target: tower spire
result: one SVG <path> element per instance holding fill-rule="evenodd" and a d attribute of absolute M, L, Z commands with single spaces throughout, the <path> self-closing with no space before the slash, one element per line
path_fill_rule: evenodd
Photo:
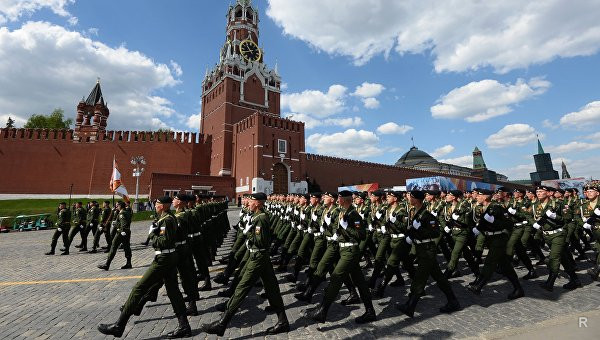
<path fill-rule="evenodd" d="M 545 153 L 543 148 L 539 139 L 539 135 L 537 135 L 538 139 L 537 141 L 538 145 L 538 154 L 543 154 Z"/>

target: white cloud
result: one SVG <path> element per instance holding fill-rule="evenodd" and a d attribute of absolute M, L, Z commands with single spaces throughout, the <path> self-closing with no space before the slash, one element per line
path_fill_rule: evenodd
<path fill-rule="evenodd" d="M 572 112 L 565 115 L 560 119 L 560 124 L 564 126 L 583 127 L 590 124 L 596 124 L 600 123 L 600 101 L 595 101 L 587 104 L 580 110 L 576 112 Z"/>
<path fill-rule="evenodd" d="M 376 131 L 381 134 L 404 134 L 414 129 L 412 128 L 414 127 L 407 125 L 399 125 L 393 122 L 389 122 L 379 126 Z"/>
<path fill-rule="evenodd" d="M 597 132 L 593 134 L 585 136 L 582 138 L 593 140 L 600 140 L 600 131 L 598 132 Z"/>
<path fill-rule="evenodd" d="M 281 90 L 287 90 L 288 88 L 288 83 L 283 82 L 280 86 Z"/>
<path fill-rule="evenodd" d="M 199 131 L 201 118 L 201 113 L 197 113 L 199 114 L 195 114 L 188 117 L 187 118 L 186 126 L 192 130 L 193 131 Z"/>
<path fill-rule="evenodd" d="M 382 84 L 374 83 L 362 82 L 364 83 L 359 86 L 357 86 L 353 95 L 358 96 L 364 98 L 376 97 L 380 95 L 385 89 L 385 88 Z"/>
<path fill-rule="evenodd" d="M 588 143 L 584 142 L 572 141 L 572 142 L 556 146 L 549 146 L 545 148 L 545 151 L 549 153 L 560 154 L 571 153 L 575 153 L 593 150 L 600 148 L 600 143 Z"/>
<path fill-rule="evenodd" d="M 155 95 L 155 91 L 179 84 L 167 65 L 155 63 L 152 59 L 136 51 L 129 50 L 122 46 L 114 48 L 86 37 L 80 33 L 67 30 L 63 27 L 44 22 L 29 22 L 11 32 L 7 27 L 0 27 L 0 89 L 0 115 L 10 115 L 26 120 L 30 115 L 40 113 L 47 114 L 57 107 L 62 107 L 67 117 L 74 118 L 76 105 L 82 97 L 86 97 L 95 84 L 97 75 L 101 78 L 102 89 L 111 113 L 108 122 L 109 128 L 122 130 L 137 129 L 152 129 L 159 125 L 152 118 L 160 119 L 172 116 L 175 112 L 166 98 Z"/>
<path fill-rule="evenodd" d="M 531 163 L 518 165 L 510 167 L 505 169 L 499 170 L 499 172 L 507 176 L 511 180 L 530 180 L 530 173 L 536 171 L 532 156 L 528 155 L 531 160 Z"/>
<path fill-rule="evenodd" d="M 365 98 L 363 99 L 362 100 L 365 107 L 365 108 L 370 109 L 375 109 L 379 107 L 380 106 L 380 102 L 375 98 Z"/>
<path fill-rule="evenodd" d="M 329 118 L 322 120 L 317 119 L 311 116 L 306 114 L 296 113 L 283 113 L 282 117 L 297 121 L 301 121 L 305 123 L 305 129 L 313 129 L 318 127 L 327 126 L 355 127 L 362 126 L 364 123 L 361 117 L 336 118 Z"/>
<path fill-rule="evenodd" d="M 180 77 L 183 73 L 181 66 L 176 62 L 172 60 L 171 59 L 170 64 L 171 68 L 174 74 L 178 77 Z"/>
<path fill-rule="evenodd" d="M 456 148 L 452 145 L 446 145 L 436 149 L 431 153 L 429 154 L 433 157 L 436 158 L 444 156 L 454 151 L 455 149 Z"/>
<path fill-rule="evenodd" d="M 10 21 L 13 22 L 18 20 L 23 16 L 28 16 L 41 9 L 48 8 L 54 13 L 63 17 L 68 17 L 69 24 L 76 25 L 78 20 L 69 13 L 66 8 L 68 5 L 75 2 L 75 0 L 2 0 L 0 3 L 0 24 Z"/>
<path fill-rule="evenodd" d="M 331 134 L 322 134 L 318 133 L 309 136 L 306 141 L 306 145 L 314 149 L 316 153 L 346 158 L 363 159 L 375 156 L 381 155 L 384 151 L 378 147 L 379 138 L 371 131 L 348 129 L 347 131 Z"/>
<path fill-rule="evenodd" d="M 444 163 L 456 165 L 466 167 L 472 167 L 473 163 L 473 156 L 471 155 L 468 155 L 464 156 L 453 158 L 439 160 L 440 163 Z"/>
<path fill-rule="evenodd" d="M 281 97 L 281 107 L 282 109 L 286 108 L 295 113 L 307 114 L 322 118 L 330 116 L 341 112 L 344 108 L 344 99 L 346 95 L 347 88 L 341 85 L 336 84 L 329 87 L 327 93 L 316 90 L 306 90 L 300 93 L 283 94 Z"/>
<path fill-rule="evenodd" d="M 600 7 L 595 0 L 566 2 L 561 0 L 534 1 L 508 0 L 494 3 L 468 0 L 442 1 L 422 0 L 416 1 L 400 1 L 378 0 L 361 1 L 317 0 L 293 1 L 283 0 L 268 0 L 267 15 L 275 21 L 287 35 L 303 40 L 317 49 L 333 55 L 349 56 L 358 65 L 364 64 L 376 55 L 383 54 L 387 57 L 393 49 L 399 54 L 412 53 L 430 53 L 434 59 L 434 64 L 436 72 L 473 70 L 489 66 L 497 72 L 504 73 L 514 69 L 547 62 L 559 57 L 587 56 L 597 52 L 600 45 Z"/>
<path fill-rule="evenodd" d="M 324 120 L 323 123 L 325 125 L 337 126 L 346 127 L 356 127 L 360 126 L 364 124 L 362 118 L 358 117 L 350 117 L 346 118 L 329 118 Z"/>
<path fill-rule="evenodd" d="M 553 130 L 557 129 L 560 126 L 555 124 L 554 124 L 548 119 L 546 119 L 542 121 L 542 125 L 545 129 L 546 128 Z"/>
<path fill-rule="evenodd" d="M 519 79 L 513 84 L 502 84 L 495 80 L 488 79 L 470 83 L 462 87 L 454 89 L 440 99 L 437 104 L 430 109 L 433 118 L 452 119 L 464 119 L 469 122 L 478 122 L 509 113 L 513 110 L 513 106 L 523 101 L 544 93 L 550 86 L 550 82 L 539 78 L 532 78 L 529 82 Z"/>
<path fill-rule="evenodd" d="M 491 135 L 485 140 L 488 147 L 495 149 L 513 146 L 522 146 L 535 141 L 538 134 L 535 129 L 527 124 L 511 124 L 505 126 L 497 132 Z M 543 138 L 543 135 L 539 136 Z"/>
<path fill-rule="evenodd" d="M 14 122 L 14 127 L 22 127 L 26 122 L 26 120 L 17 116 L 6 114 L 0 114 L 0 128 L 4 128 L 5 127 L 8 120 L 10 117 Z"/>

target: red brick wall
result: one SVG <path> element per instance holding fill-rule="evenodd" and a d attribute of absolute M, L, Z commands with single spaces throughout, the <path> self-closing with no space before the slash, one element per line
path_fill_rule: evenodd
<path fill-rule="evenodd" d="M 164 190 L 168 190 L 179 189 L 181 193 L 185 193 L 185 190 L 191 190 L 193 186 L 212 186 L 217 195 L 228 196 L 230 200 L 234 197 L 235 187 L 233 178 L 229 177 L 193 175 L 182 175 L 158 173 L 153 173 L 151 177 L 151 191 L 150 198 L 154 199 L 164 195 Z"/>
<path fill-rule="evenodd" d="M 121 173 L 123 182 L 132 197 L 135 193 L 135 180 L 132 176 L 133 167 L 130 163 L 131 156 L 144 156 L 147 162 L 144 173 L 140 178 L 139 194 L 148 194 L 151 174 L 155 172 L 182 174 L 208 174 L 210 145 L 200 138 L 200 142 L 196 142 L 197 134 L 185 134 L 189 141 L 190 137 L 194 142 L 180 142 L 184 135 L 180 133 L 134 132 L 108 131 L 97 143 L 77 143 L 72 141 L 73 131 L 51 131 L 39 129 L 0 129 L 0 193 L 63 194 L 68 194 L 70 185 L 73 184 L 73 194 L 109 194 L 109 183 L 112 172 L 113 155 L 115 156 Z"/>

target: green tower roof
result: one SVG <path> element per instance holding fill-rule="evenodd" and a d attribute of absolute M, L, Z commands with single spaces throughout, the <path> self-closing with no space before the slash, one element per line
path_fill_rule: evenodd
<path fill-rule="evenodd" d="M 545 154 L 544 150 L 539 139 L 538 140 L 538 154 Z"/>

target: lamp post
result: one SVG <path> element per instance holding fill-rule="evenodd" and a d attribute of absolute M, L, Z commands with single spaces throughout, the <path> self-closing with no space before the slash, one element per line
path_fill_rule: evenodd
<path fill-rule="evenodd" d="M 142 166 L 146 164 L 146 159 L 142 156 L 135 156 L 131 158 L 131 163 L 134 167 L 133 173 L 133 177 L 136 177 L 136 191 L 135 195 L 134 208 L 136 212 L 139 210 L 138 196 L 139 194 L 139 179 L 141 175 L 145 169 Z"/>

